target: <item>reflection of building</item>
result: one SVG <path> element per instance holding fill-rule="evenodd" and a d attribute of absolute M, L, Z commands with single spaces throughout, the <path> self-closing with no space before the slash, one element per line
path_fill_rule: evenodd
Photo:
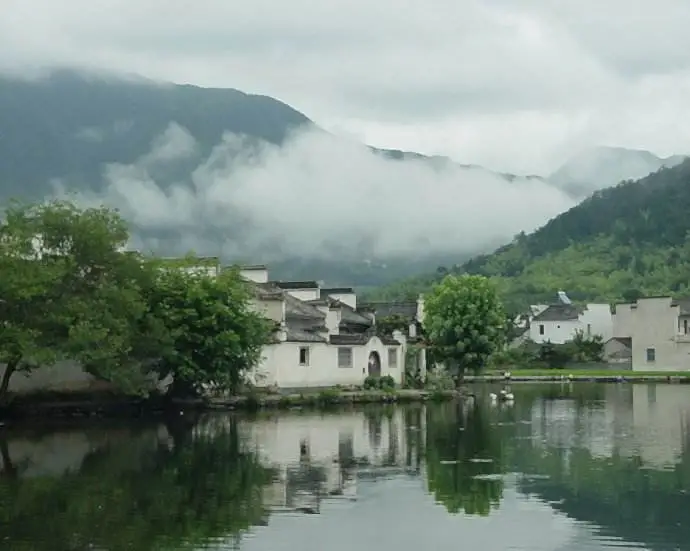
<path fill-rule="evenodd" d="M 409 449 L 402 408 L 398 408 L 388 416 L 374 409 L 370 415 L 365 412 L 342 413 L 338 415 L 284 415 L 243 423 L 241 429 L 247 444 L 258 452 L 263 462 L 278 469 L 278 478 L 265 489 L 265 505 L 274 511 L 287 510 L 316 513 L 323 499 L 352 498 L 356 496 L 358 476 L 381 476 L 391 472 L 399 472 L 405 467 L 417 468 L 419 456 L 410 457 L 405 452 Z"/>
<path fill-rule="evenodd" d="M 590 404 L 582 408 L 575 399 L 542 400 L 536 401 L 532 409 L 532 438 L 541 445 L 563 449 L 587 448 L 594 457 L 609 457 L 618 449 L 626 445 L 626 438 L 631 422 L 630 399 L 630 387 L 614 385 L 603 387 L 605 400 L 596 404 Z"/>
<path fill-rule="evenodd" d="M 632 385 L 632 423 L 633 435 L 630 453 L 640 456 L 644 464 L 651 467 L 665 467 L 677 463 L 683 450 L 687 446 L 690 433 L 690 389 L 684 386 L 660 384 L 658 385 Z"/>
<path fill-rule="evenodd" d="M 574 399 L 540 400 L 534 404 L 532 412 L 532 436 L 537 445 L 562 449 L 586 448 L 594 457 L 610 457 L 616 454 L 629 458 L 639 457 L 645 466 L 660 468 L 677 463 L 690 438 L 690 389 L 682 385 L 654 384 L 648 385 L 612 385 L 604 387 L 605 400 L 581 408 Z"/>

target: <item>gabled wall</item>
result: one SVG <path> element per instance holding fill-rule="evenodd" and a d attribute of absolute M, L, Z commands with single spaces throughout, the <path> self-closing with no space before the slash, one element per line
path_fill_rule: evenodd
<path fill-rule="evenodd" d="M 252 282 L 257 283 L 268 283 L 268 269 L 264 266 L 245 266 L 240 268 L 240 276 L 245 279 Z"/>
<path fill-rule="evenodd" d="M 690 337 L 679 334 L 678 323 L 680 310 L 670 297 L 651 297 L 638 299 L 636 303 L 628 304 L 617 304 L 614 319 L 614 337 L 630 337 L 632 341 L 632 370 L 658 371 L 690 370 Z M 650 362 L 647 351 L 653 350 L 654 359 Z"/>
<path fill-rule="evenodd" d="M 344 368 L 338 366 L 338 346 L 325 343 L 309 343 L 287 342 L 264 347 L 263 359 L 256 372 L 255 381 L 260 386 L 276 386 L 283 388 L 327 387 L 337 385 L 361 385 L 367 376 L 369 355 L 373 351 L 378 352 L 381 360 L 381 376 L 390 375 L 397 384 L 401 384 L 404 370 L 404 351 L 402 346 L 385 346 L 378 337 L 372 337 L 366 345 L 354 346 L 342 346 L 342 348 L 352 348 L 353 354 L 352 367 Z M 309 347 L 309 366 L 300 366 L 299 360 L 301 347 Z M 397 367 L 390 368 L 388 362 L 388 348 L 395 349 L 398 355 Z"/>

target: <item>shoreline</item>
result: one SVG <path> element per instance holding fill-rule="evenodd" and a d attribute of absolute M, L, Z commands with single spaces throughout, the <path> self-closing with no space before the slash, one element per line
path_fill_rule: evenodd
<path fill-rule="evenodd" d="M 332 407 L 352 405 L 409 403 L 460 399 L 468 393 L 462 389 L 442 391 L 420 390 L 412 389 L 345 391 L 331 388 L 299 393 L 265 394 L 258 393 L 221 398 L 174 399 L 160 396 L 145 399 L 111 395 L 52 393 L 48 395 L 35 395 L 15 396 L 10 404 L 0 408 L 0 429 L 4 423 L 25 420 L 37 420 L 48 417 L 52 419 L 145 418 L 179 415 L 186 413 L 279 410 L 308 408 L 325 409 Z"/>
<path fill-rule="evenodd" d="M 460 388 L 453 390 L 400 389 L 388 390 L 344 390 L 336 388 L 326 388 L 278 393 L 254 393 L 221 398 L 216 397 L 206 398 L 178 399 L 161 396 L 145 398 L 135 398 L 109 393 L 78 393 L 56 392 L 22 395 L 15 395 L 9 404 L 0 408 L 0 428 L 8 421 L 51 419 L 125 418 L 140 419 L 192 413 L 215 412 L 310 409 L 326 409 L 340 406 L 374 404 L 418 403 L 457 400 L 473 394 L 470 386 L 477 384 L 574 383 L 620 384 L 637 383 L 690 384 L 690 374 L 656 374 L 628 372 L 624 374 L 615 373 L 609 375 L 588 373 L 548 374 L 538 374 L 532 375 L 520 373 L 506 377 L 502 374 L 466 375 Z"/>
<path fill-rule="evenodd" d="M 566 383 L 573 382 L 618 383 L 659 383 L 690 384 L 690 372 L 686 375 L 669 374 L 665 375 L 636 374 L 632 371 L 625 374 L 618 373 L 609 375 L 597 374 L 576 374 L 570 373 L 566 375 L 526 375 L 520 374 L 507 377 L 503 375 L 487 375 L 465 376 L 464 383 L 523 383 L 556 382 Z"/>

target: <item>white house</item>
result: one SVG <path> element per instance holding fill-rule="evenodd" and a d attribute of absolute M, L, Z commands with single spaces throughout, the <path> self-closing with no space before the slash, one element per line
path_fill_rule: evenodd
<path fill-rule="evenodd" d="M 403 382 L 408 335 L 401 331 L 385 334 L 378 330 L 375 322 L 377 309 L 371 307 L 357 308 L 356 294 L 351 288 L 322 289 L 316 281 L 287 282 L 269 280 L 267 268 L 254 266 L 240 268 L 240 274 L 251 283 L 254 291 L 253 307 L 276 324 L 275 341 L 264 348 L 262 361 L 251 376 L 257 386 L 275 386 L 283 388 L 327 387 L 337 385 L 361 385 L 368 375 L 381 376 L 390 375 L 398 385 Z M 415 318 L 419 304 L 415 303 Z"/>
<path fill-rule="evenodd" d="M 690 299 L 676 300 L 669 297 L 649 297 L 638 299 L 635 303 L 615 304 L 614 323 L 614 337 L 629 338 L 633 370 L 652 371 L 673 371 L 690 370 Z"/>
<path fill-rule="evenodd" d="M 579 330 L 586 336 L 600 335 L 605 342 L 613 336 L 613 318 L 610 306 L 606 304 L 588 304 L 582 307 L 571 304 L 554 304 L 543 309 L 530 320 L 529 329 L 529 338 L 533 341 L 539 343 L 550 342 L 556 344 L 562 344 L 572 340 Z"/>

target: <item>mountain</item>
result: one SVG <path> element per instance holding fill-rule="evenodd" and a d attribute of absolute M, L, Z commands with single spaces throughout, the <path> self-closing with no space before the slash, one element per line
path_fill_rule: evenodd
<path fill-rule="evenodd" d="M 530 304 L 554 301 L 557 291 L 564 290 L 574 301 L 610 301 L 630 300 L 642 295 L 672 294 L 676 296 L 690 295 L 690 168 L 690 159 L 669 168 L 663 168 L 641 179 L 598 191 L 581 203 L 553 219 L 530 235 L 520 234 L 510 243 L 489 254 L 478 256 L 449 270 L 441 268 L 433 275 L 407 280 L 377 291 L 378 297 L 395 298 L 409 298 L 424 290 L 448 272 L 479 274 L 491 277 L 499 284 L 508 308 L 518 310 Z"/>
<path fill-rule="evenodd" d="M 615 185 L 623 181 L 640 179 L 664 167 L 671 167 L 680 163 L 687 157 L 682 155 L 676 155 L 666 158 L 661 158 L 648 151 L 622 148 L 601 146 L 587 149 L 572 157 L 564 164 L 547 178 L 550 183 L 564 190 L 576 198 L 583 198 L 589 196 L 594 191 Z"/>
<path fill-rule="evenodd" d="M 229 161 L 213 157 L 228 134 L 244 137 L 234 153 L 221 152 L 251 160 L 265 143 L 283 147 L 296 131 L 308 130 L 327 133 L 301 112 L 273 98 L 232 89 L 217 89 L 154 82 L 142 78 L 57 70 L 33 81 L 0 75 L 0 201 L 12 197 L 36 200 L 66 191 L 99 200 L 106 196 L 114 174 L 128 185 L 115 190 L 119 196 L 146 192 L 153 216 L 165 193 L 186 202 L 198 190 L 200 167 L 206 176 L 216 170 L 226 170 Z M 427 266 L 459 259 L 457 250 L 391 257 L 377 257 L 365 252 L 326 260 L 281 255 L 281 244 L 259 239 L 232 257 L 222 252 L 229 237 L 247 244 L 256 232 L 244 212 L 228 210 L 217 215 L 224 217 L 222 228 L 208 226 L 208 212 L 200 212 L 193 221 L 208 245 L 203 250 L 169 227 L 185 227 L 182 219 L 143 228 L 130 218 L 137 235 L 145 235 L 145 247 L 151 246 L 162 255 L 182 254 L 191 247 L 201 254 L 222 254 L 225 261 L 270 262 L 278 278 L 322 279 L 332 284 L 377 285 L 427 270 Z M 428 157 L 415 152 L 370 148 L 375 154 L 398 161 L 421 161 L 439 172 L 451 165 L 471 178 L 494 178 L 517 185 L 539 177 L 522 178 L 511 174 L 498 174 L 478 166 L 457 164 L 445 156 Z M 373 238 L 366 234 L 361 239 L 365 245 Z"/>
<path fill-rule="evenodd" d="M 276 277 L 288 279 L 321 279 L 331 284 L 374 286 L 428 271 L 428 266 L 456 264 L 501 242 L 484 241 L 472 249 L 438 251 L 435 243 L 420 238 L 415 254 L 373 254 L 380 225 L 369 228 L 364 224 L 341 233 L 359 245 L 349 254 L 342 253 L 342 237 L 328 241 L 330 249 L 340 250 L 327 259 L 283 252 L 282 240 L 258 235 L 260 229 L 241 208 L 222 206 L 195 211 L 196 205 L 185 208 L 190 217 L 156 211 L 165 200 L 183 209 L 200 189 L 200 180 L 227 170 L 235 157 L 251 163 L 264 143 L 284 148 L 296 131 L 307 130 L 328 134 L 301 112 L 273 98 L 232 89 L 215 89 L 59 69 L 40 79 L 24 80 L 0 75 L 0 201 L 13 196 L 35 200 L 67 191 L 95 201 L 109 199 L 113 177 L 117 177 L 116 198 L 142 196 L 150 203 L 150 220 L 130 219 L 143 247 L 165 255 L 182 254 L 191 248 L 202 254 L 220 254 L 226 261 L 269 262 Z M 392 160 L 421 162 L 439 173 L 451 167 L 467 182 L 491 182 L 514 186 L 554 185 L 580 199 L 598 188 L 672 162 L 647 153 L 603 148 L 571 160 L 549 178 L 498 173 L 480 166 L 457 163 L 447 157 L 422 155 L 416 152 L 370 148 L 376 154 Z M 217 151 L 228 135 L 244 137 L 221 152 L 226 157 L 218 159 Z M 226 247 L 229 241 L 241 243 L 242 247 Z"/>
<path fill-rule="evenodd" d="M 172 122 L 187 130 L 201 146 L 200 155 L 208 155 L 227 132 L 246 135 L 275 144 L 281 144 L 292 130 L 313 124 L 304 114 L 281 102 L 266 96 L 252 95 L 231 89 L 204 89 L 187 85 L 162 84 L 142 79 L 129 79 L 59 70 L 40 80 L 23 80 L 0 76 L 0 197 L 17 196 L 42 197 L 52 192 L 51 181 L 58 178 L 68 181 L 72 189 L 97 188 L 101 186 L 103 166 L 110 163 L 132 164 L 150 149 L 151 145 Z"/>

